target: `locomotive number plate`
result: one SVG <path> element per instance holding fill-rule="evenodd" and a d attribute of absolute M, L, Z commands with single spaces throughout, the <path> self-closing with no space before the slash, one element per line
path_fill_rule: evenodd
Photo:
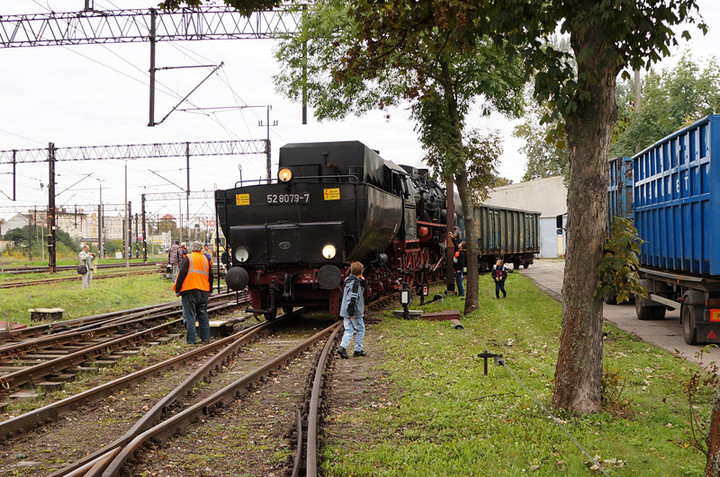
<path fill-rule="evenodd" d="M 267 194 L 267 204 L 310 204 L 310 193 L 304 193 L 300 194 L 296 193 L 289 193 L 287 194 Z"/>

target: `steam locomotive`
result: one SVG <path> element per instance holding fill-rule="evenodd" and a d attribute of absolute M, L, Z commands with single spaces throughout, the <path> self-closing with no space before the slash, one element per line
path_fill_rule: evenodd
<path fill-rule="evenodd" d="M 240 181 L 233 189 L 215 191 L 217 215 L 232 256 L 232 267 L 227 271 L 226 282 L 231 290 L 240 290 L 248 287 L 251 303 L 250 311 L 273 320 L 279 308 L 287 311 L 296 305 L 323 309 L 338 315 L 342 294 L 342 282 L 351 261 L 361 261 L 366 267 L 366 299 L 372 299 L 407 284 L 413 286 L 443 279 L 445 272 L 444 264 L 446 227 L 445 190 L 429 176 L 428 170 L 394 164 L 381 158 L 379 154 L 358 141 L 290 144 L 280 148 L 278 179 L 268 183 L 257 181 Z M 523 264 L 532 263 L 532 251 L 521 259 Z M 501 236 L 490 234 L 489 240 L 499 245 Z M 537 249 L 537 217 L 535 217 L 534 240 Z M 496 255 L 503 250 L 490 248 L 489 253 Z"/>

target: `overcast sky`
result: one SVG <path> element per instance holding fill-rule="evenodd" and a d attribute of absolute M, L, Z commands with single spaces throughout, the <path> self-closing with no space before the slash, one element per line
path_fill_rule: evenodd
<path fill-rule="evenodd" d="M 266 119 L 264 108 L 222 112 L 210 116 L 176 111 L 162 125 L 147 128 L 149 43 L 118 44 L 0 49 L 2 72 L 0 79 L 0 149 L 44 148 L 52 141 L 57 147 L 239 139 L 265 139 L 266 130 L 257 123 Z M 309 125 L 301 125 L 301 105 L 289 101 L 273 90 L 272 77 L 280 68 L 272 56 L 273 40 L 236 40 L 230 41 L 158 42 L 156 67 L 226 63 L 189 100 L 197 106 L 273 105 L 270 120 L 279 123 L 270 129 L 273 164 L 277 164 L 279 146 L 292 142 L 358 140 L 377 150 L 385 158 L 398 163 L 420 166 L 423 154 L 407 110 L 402 108 L 376 112 L 339 122 L 317 122 L 310 113 Z M 122 204 L 124 195 L 124 161 L 58 162 L 57 167 L 57 206 L 97 205 L 101 183 L 104 203 Z M 141 192 L 179 192 L 186 184 L 184 159 L 155 160 L 128 161 L 128 198 L 138 212 Z M 191 187 L 193 191 L 232 187 L 239 176 L 237 164 L 241 162 L 244 179 L 265 176 L 265 156 L 245 156 L 239 159 L 226 157 L 195 158 L 191 160 Z M 3 194 L 12 195 L 11 166 L 0 165 L 0 217 L 6 216 L 8 206 L 46 206 L 47 163 L 17 166 L 17 200 L 13 203 Z M 156 121 L 162 117 L 210 71 L 198 68 L 157 72 Z M 468 122 L 475 127 L 500 129 L 505 139 L 500 174 L 518 183 L 523 173 L 526 159 L 517 151 L 523 143 L 511 136 L 513 122 L 496 115 L 486 119 L 475 114 Z M 695 29 L 690 43 L 682 42 L 676 53 L 689 48 L 698 60 L 707 60 L 720 40 L 720 4 L 715 0 L 699 0 L 701 11 L 711 30 L 705 38 Z M 85 0 L 6 0 L 0 3 L 0 15 L 83 10 Z M 155 6 L 158 0 L 95 0 L 95 9 L 148 8 Z M 179 214 L 180 205 L 175 201 L 148 204 L 151 212 Z M 213 201 L 193 201 L 190 214 L 212 215 Z M 174 186 L 149 170 L 180 186 Z M 673 57 L 662 64 L 672 66 Z"/>

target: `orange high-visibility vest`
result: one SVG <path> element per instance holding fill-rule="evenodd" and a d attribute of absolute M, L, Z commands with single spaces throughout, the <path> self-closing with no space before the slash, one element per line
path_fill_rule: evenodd
<path fill-rule="evenodd" d="M 180 292 L 182 292 L 195 289 L 210 292 L 209 277 L 209 273 L 210 269 L 209 262 L 202 252 L 193 252 L 187 256 L 189 260 L 189 265 L 187 274 L 182 284 Z"/>

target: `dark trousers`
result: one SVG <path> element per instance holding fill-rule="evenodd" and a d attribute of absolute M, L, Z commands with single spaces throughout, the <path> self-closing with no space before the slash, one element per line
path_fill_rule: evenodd
<path fill-rule="evenodd" d="M 183 321 L 185 325 L 187 333 L 186 338 L 187 343 L 195 344 L 196 340 L 196 322 L 197 320 L 200 338 L 202 342 L 208 342 L 210 338 L 209 325 L 209 318 L 207 308 L 209 296 L 208 292 L 200 290 L 189 290 L 182 295 L 182 303 Z"/>
<path fill-rule="evenodd" d="M 504 285 L 505 281 L 506 280 L 500 280 L 495 282 L 495 290 L 496 298 L 500 298 L 499 297 L 501 291 L 503 295 L 503 297 L 506 297 L 506 293 Z"/>

